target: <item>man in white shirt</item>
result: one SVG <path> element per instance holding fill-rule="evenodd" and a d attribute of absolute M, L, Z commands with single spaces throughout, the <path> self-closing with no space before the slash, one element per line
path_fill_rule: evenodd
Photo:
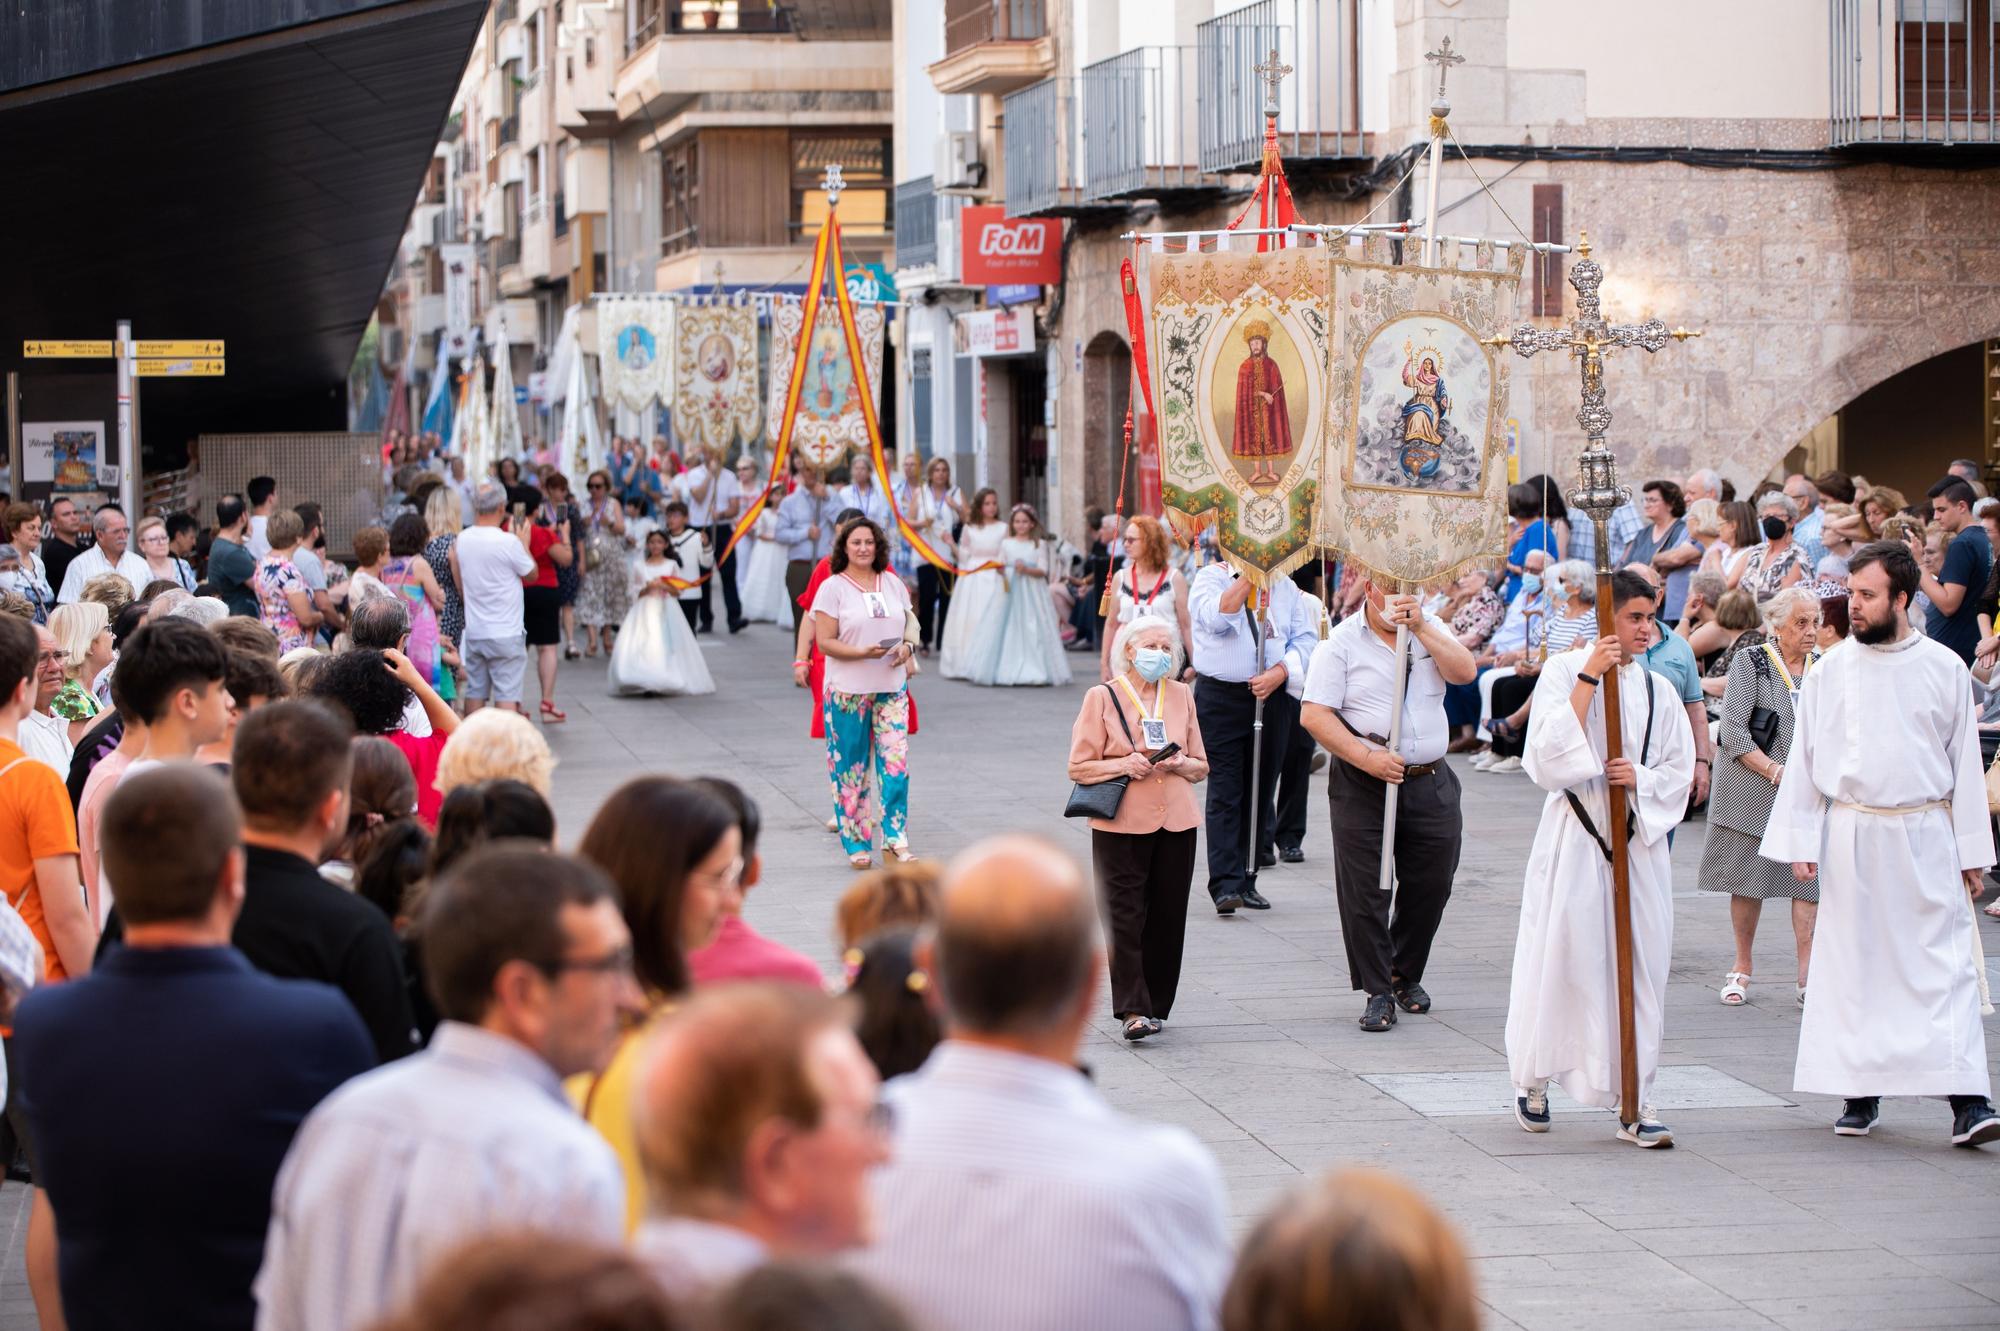
<path fill-rule="evenodd" d="M 893 1117 L 893 1160 L 876 1171 L 877 1242 L 851 1259 L 852 1267 L 892 1295 L 917 1325 L 965 1331 L 1016 1331 L 1020 1328 L 1088 1328 L 1092 1331 L 1197 1331 L 1212 1327 L 1231 1260 L 1220 1171 L 1211 1156 L 1185 1128 L 1146 1123 L 1114 1111 L 1076 1066 L 1079 1043 L 1097 1010 L 1105 963 L 1091 887 L 1072 860 L 1044 843 L 1007 837 L 973 847 L 948 870 L 935 939 L 919 947 L 920 966 L 937 983 L 948 1036 L 919 1071 L 889 1082 L 882 1096 Z"/>
<path fill-rule="evenodd" d="M 641 1058 L 635 1130 L 652 1210 L 633 1235 L 634 1252 L 676 1300 L 700 1298 L 771 1258 L 823 1259 L 869 1243 L 873 1229 L 867 1175 L 888 1158 L 887 1126 L 877 1110 L 878 1077 L 837 1003 L 819 991 L 789 984 L 751 982 L 704 990 L 670 1019 Z"/>
<path fill-rule="evenodd" d="M 710 550 L 718 554 L 724 551 L 742 500 L 741 486 L 734 474 L 723 466 L 720 449 L 705 449 L 698 462 L 674 480 L 674 490 L 688 509 L 689 525 L 706 537 Z M 698 632 L 709 633 L 713 630 L 712 582 L 721 582 L 729 632 L 738 633 L 749 622 L 743 618 L 735 575 L 735 555 L 732 550 L 720 563 L 715 577 L 700 587 Z"/>
<path fill-rule="evenodd" d="M 266 533 L 269 516 L 277 509 L 276 480 L 268 475 L 251 478 L 244 491 L 250 507 L 250 513 L 246 548 L 259 563 L 269 554 L 270 546 Z"/>
<path fill-rule="evenodd" d="M 1328 785 L 1336 864 L 1336 891 L 1352 986 L 1369 997 L 1360 1024 L 1364 1031 L 1385 1032 L 1396 1024 L 1398 1007 L 1413 1014 L 1430 1011 L 1431 999 L 1420 983 L 1460 857 L 1462 830 L 1459 779 L 1444 761 L 1451 734 L 1444 706 L 1445 685 L 1470 683 L 1478 673 L 1472 655 L 1437 617 L 1424 614 L 1413 595 L 1386 596 L 1372 581 L 1364 591 L 1363 613 L 1346 619 L 1315 649 L 1305 683 L 1302 725 L 1335 758 Z M 1394 902 L 1380 888 L 1384 806 L 1389 785 L 1399 790 L 1392 853 L 1396 887 Z M 1409 660 L 1396 745 L 1390 748 L 1397 672 L 1395 643 L 1400 628 L 1409 630 Z"/>
<path fill-rule="evenodd" d="M 69 722 L 51 711 L 53 701 L 63 685 L 66 659 L 58 642 L 46 625 L 33 625 L 38 643 L 33 710 L 21 720 L 17 737 L 19 746 L 26 755 L 49 766 L 67 781 L 74 748 L 69 735 Z"/>
<path fill-rule="evenodd" d="M 526 645 L 523 580 L 535 574 L 535 562 L 529 550 L 530 525 L 523 521 L 516 532 L 508 529 L 505 488 L 497 481 L 485 481 L 474 490 L 475 524 L 462 532 L 449 553 L 449 562 L 464 605 L 464 635 L 459 650 L 466 674 L 466 709 L 469 713 L 488 703 L 522 713 Z"/>
<path fill-rule="evenodd" d="M 337 632 L 346 627 L 346 620 L 330 594 L 324 556 L 324 519 L 321 505 L 309 501 L 296 506 L 294 511 L 300 519 L 304 530 L 291 558 L 330 632 Z"/>
<path fill-rule="evenodd" d="M 617 1159 L 604 1139 L 578 1116 L 562 1089 L 562 1077 L 601 1070 L 644 1001 L 632 972 L 631 940 L 610 882 L 594 867 L 573 858 L 503 844 L 474 851 L 434 886 L 425 904 L 422 929 L 429 982 L 443 1019 L 428 1049 L 351 1081 L 323 1102 L 303 1123 L 278 1174 L 262 1269 L 255 1283 L 260 1331 L 337 1331 L 369 1325 L 403 1304 L 444 1257 L 485 1233 L 526 1230 L 611 1246 L 624 1237 L 625 1185 Z"/>
<path fill-rule="evenodd" d="M 95 543 L 70 561 L 57 597 L 60 604 L 74 604 L 82 599 L 83 590 L 90 580 L 105 573 L 118 573 L 130 585 L 135 600 L 152 579 L 151 571 L 144 558 L 129 549 L 130 524 L 126 516 L 116 505 L 108 504 L 96 510 L 91 523 Z"/>

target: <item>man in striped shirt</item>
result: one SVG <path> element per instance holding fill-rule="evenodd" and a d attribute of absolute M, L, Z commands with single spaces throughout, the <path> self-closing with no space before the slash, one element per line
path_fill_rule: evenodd
<path fill-rule="evenodd" d="M 948 1036 L 921 1069 L 883 1088 L 895 1125 L 893 1160 L 874 1173 L 878 1239 L 852 1265 L 896 1298 L 919 1325 L 966 1331 L 1016 1331 L 1024 1327 L 1072 1327 L 1103 1331 L 1201 1331 L 1212 1326 L 1231 1260 L 1221 1174 L 1209 1153 L 1183 1128 L 1146 1124 L 1113 1111 L 1075 1066 L 1079 1042 L 1096 1008 L 1104 961 L 1090 889 L 1073 861 L 1042 843 L 1011 837 L 976 846 L 954 864 L 946 880 L 935 941 L 919 951 L 925 971 L 937 977 Z"/>

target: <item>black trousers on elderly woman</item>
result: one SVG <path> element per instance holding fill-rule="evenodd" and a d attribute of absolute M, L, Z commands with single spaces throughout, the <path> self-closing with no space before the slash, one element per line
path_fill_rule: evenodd
<path fill-rule="evenodd" d="M 1178 832 L 1165 830 L 1135 834 L 1091 830 L 1092 852 L 1109 956 L 1111 1008 L 1114 1015 L 1167 1018 L 1176 996 L 1181 972 L 1188 900 L 1196 861 L 1196 828 Z"/>

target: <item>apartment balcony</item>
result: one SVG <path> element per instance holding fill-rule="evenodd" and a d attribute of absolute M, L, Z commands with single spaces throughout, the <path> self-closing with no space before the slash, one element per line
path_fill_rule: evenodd
<path fill-rule="evenodd" d="M 576 137 L 596 137 L 614 131 L 618 112 L 612 85 L 615 66 L 618 62 L 610 5 L 585 3 L 574 5 L 567 20 L 556 32 L 554 117 L 558 127 Z"/>
<path fill-rule="evenodd" d="M 519 235 L 501 237 L 492 242 L 491 249 L 496 270 L 499 274 L 503 288 L 507 285 L 509 269 L 518 271 L 521 259 L 522 241 Z"/>
<path fill-rule="evenodd" d="M 1190 46 L 1141 47 L 1086 66 L 1081 73 L 1083 170 L 1080 183 L 1083 196 L 1091 200 L 1149 198 L 1185 201 L 1222 192 L 1221 179 L 1203 172 L 1199 165 L 1197 81 L 1197 48 Z"/>
<path fill-rule="evenodd" d="M 500 121 L 499 142 L 502 147 L 519 143 L 519 115 L 507 115 Z"/>
<path fill-rule="evenodd" d="M 520 279 L 529 286 L 548 283 L 556 273 L 552 258 L 553 226 L 550 211 L 544 198 L 536 197 L 530 200 L 524 212 L 521 233 Z"/>
<path fill-rule="evenodd" d="M 426 293 L 418 296 L 411 302 L 410 312 L 411 326 L 414 332 L 421 336 L 432 334 L 444 327 L 447 320 L 443 293 Z"/>
<path fill-rule="evenodd" d="M 1078 80 L 1048 78 L 1003 98 L 1002 113 L 1006 211 L 1008 216 L 1074 216 L 1120 209 L 1123 205 L 1115 201 L 1090 198 L 1082 186 L 1084 147 L 1079 121 Z"/>
<path fill-rule="evenodd" d="M 899 267 L 913 268 L 934 264 L 937 259 L 938 246 L 937 225 L 937 200 L 932 176 L 897 185 L 894 198 L 894 223 Z"/>
<path fill-rule="evenodd" d="M 1057 55 L 1048 24 L 1044 0 L 945 0 L 945 57 L 927 68 L 939 93 L 1002 95 L 1014 92 L 1054 73 Z"/>
<path fill-rule="evenodd" d="M 665 28 L 635 45 L 612 79 L 613 99 L 622 121 L 651 119 L 654 127 L 673 134 L 669 120 L 694 100 L 710 94 L 787 94 L 840 92 L 888 93 L 892 86 L 893 44 L 885 40 L 802 41 L 774 16 L 767 22 L 759 0 L 756 14 L 746 5 L 737 26 L 689 26 L 686 15 L 670 10 Z"/>
<path fill-rule="evenodd" d="M 1831 71 L 1829 141 L 1832 147 L 1869 145 L 1959 146 L 2000 144 L 1995 122 L 2000 116 L 2000 66 L 1996 66 L 1996 36 L 2000 26 L 2000 4 L 1993 0 L 1899 0 L 1829 0 Z"/>
<path fill-rule="evenodd" d="M 554 194 L 551 209 L 553 235 L 559 238 L 567 235 L 570 228 L 570 219 L 567 212 L 564 192 L 559 188 Z"/>
<path fill-rule="evenodd" d="M 1279 84 L 1278 149 L 1286 162 L 1344 162 L 1368 156 L 1360 112 L 1362 34 L 1358 0 L 1260 0 L 1197 26 L 1198 165 L 1207 173 L 1256 171 L 1262 159 L 1267 89 L 1256 69 L 1274 51 L 1293 71 Z"/>

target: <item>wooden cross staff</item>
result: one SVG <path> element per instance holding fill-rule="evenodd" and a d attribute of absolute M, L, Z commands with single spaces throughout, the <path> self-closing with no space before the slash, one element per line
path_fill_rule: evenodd
<path fill-rule="evenodd" d="M 1545 329 L 1523 323 L 1511 333 L 1483 340 L 1485 345 L 1510 346 L 1524 358 L 1545 351 L 1569 351 L 1581 362 L 1581 407 L 1576 417 L 1588 440 L 1579 460 L 1580 489 L 1571 499 L 1596 521 L 1597 632 L 1601 638 L 1613 632 L 1609 526 L 1610 514 L 1629 500 L 1629 491 L 1618 485 L 1615 459 L 1604 440 L 1611 419 L 1603 382 L 1603 356 L 1613 349 L 1635 347 L 1654 354 L 1672 339 L 1682 342 L 1702 334 L 1652 319 L 1637 325 L 1612 325 L 1602 317 L 1599 295 L 1604 270 L 1590 256 L 1586 231 L 1580 234 L 1579 257 L 1568 278 L 1578 295 L 1577 315 L 1568 327 Z M 1612 785 L 1608 789 L 1621 1065 L 1621 1123 L 1637 1124 L 1640 1113 L 1634 1015 L 1633 960 L 1626 794 L 1622 786 Z M 1607 764 L 1623 755 L 1617 670 L 1611 670 L 1603 678 Z"/>

